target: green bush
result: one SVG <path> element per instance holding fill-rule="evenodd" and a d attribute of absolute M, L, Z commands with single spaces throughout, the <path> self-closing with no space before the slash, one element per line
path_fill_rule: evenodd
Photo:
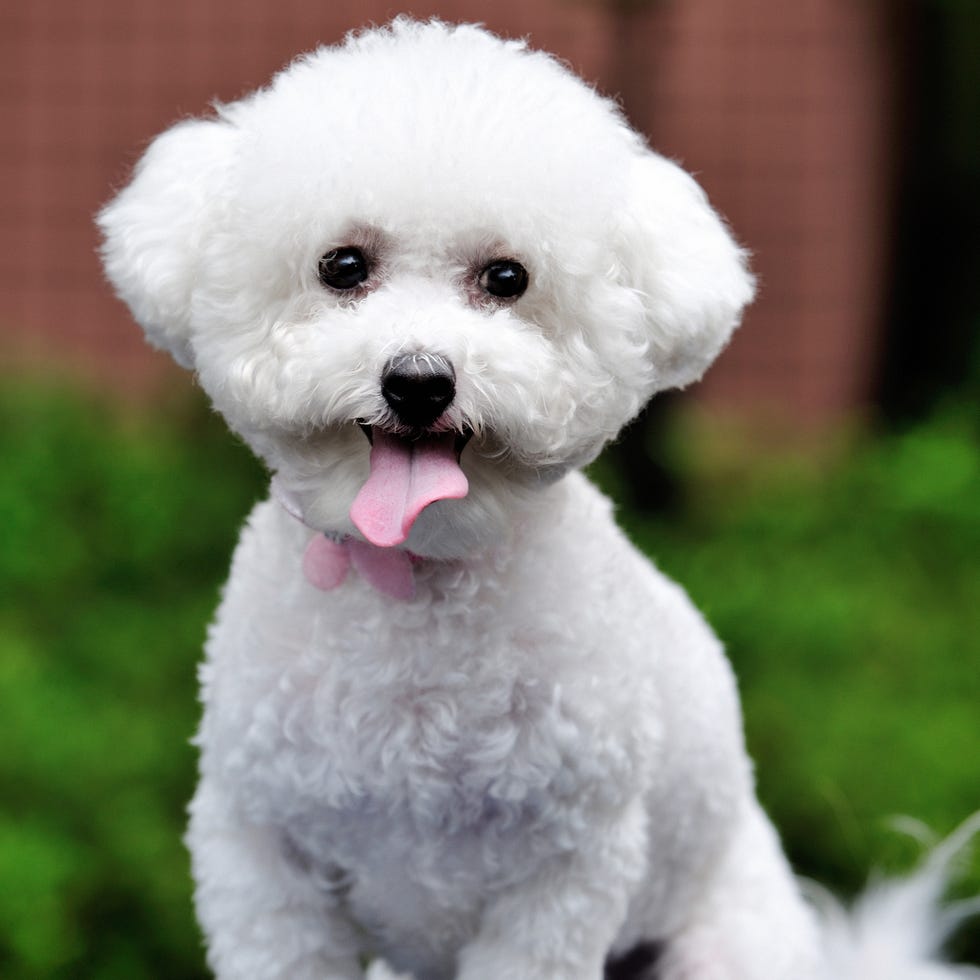
<path fill-rule="evenodd" d="M 0 396 L 0 511 L 4 546 L 0 551 L 0 876 L 0 974 L 5 978 L 193 978 L 205 976 L 181 835 L 196 762 L 188 741 L 197 721 L 195 666 L 240 522 L 266 485 L 262 470 L 197 400 L 154 412 L 126 410 L 29 385 L 9 386 Z M 727 643 L 743 686 L 750 746 L 759 763 L 760 788 L 800 869 L 834 885 L 852 889 L 873 861 L 907 862 L 911 852 L 882 822 L 889 813 L 913 813 L 944 833 L 977 806 L 975 750 L 978 736 L 980 499 L 975 433 L 955 414 L 902 436 L 868 444 L 830 472 L 768 466 L 753 480 L 695 479 L 684 519 L 666 521 L 621 515 L 637 542 L 688 588 Z M 964 887 L 980 890 L 976 875 Z"/>
<path fill-rule="evenodd" d="M 188 978 L 205 976 L 190 904 L 188 865 L 180 840 L 194 776 L 195 757 L 188 743 L 197 721 L 195 665 L 240 521 L 265 482 L 259 468 L 200 405 L 168 412 L 164 421 L 143 413 L 112 411 L 80 397 L 9 386 L 0 398 L 0 508 L 4 545 L 0 554 L 0 787 L 4 805 L 0 833 L 0 973 L 4 977 Z"/>
<path fill-rule="evenodd" d="M 725 643 L 741 684 L 749 749 L 756 761 L 760 796 L 777 823 L 797 870 L 849 893 L 859 887 L 872 866 L 907 868 L 922 848 L 895 829 L 893 817 L 909 815 L 944 835 L 980 806 L 977 754 L 980 732 L 980 462 L 975 412 L 965 406 L 946 409 L 930 422 L 900 434 L 859 442 L 839 462 L 818 464 L 796 457 L 760 458 L 736 472 L 686 461 L 692 480 L 683 514 L 666 520 L 620 515 L 638 545 L 688 590 Z M 980 892 L 980 866 L 965 875 L 962 890 Z M 980 956 L 980 937 L 975 929 L 962 938 L 972 956 Z M 599 464 L 600 482 L 616 482 Z"/>

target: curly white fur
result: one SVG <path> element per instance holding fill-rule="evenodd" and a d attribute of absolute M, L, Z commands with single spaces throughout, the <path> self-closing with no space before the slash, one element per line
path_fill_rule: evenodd
<path fill-rule="evenodd" d="M 210 962 L 221 979 L 337 980 L 360 977 L 365 954 L 424 980 L 598 980 L 605 962 L 647 942 L 663 949 L 653 969 L 662 980 L 796 980 L 827 976 L 820 934 L 754 796 L 734 681 L 717 641 L 683 593 L 636 553 L 615 526 L 608 503 L 577 473 L 656 391 L 694 382 L 724 346 L 754 290 L 743 255 L 690 176 L 648 149 L 615 109 L 551 58 L 473 28 L 399 20 L 298 60 L 255 95 L 173 128 L 152 143 L 129 185 L 100 214 L 107 273 L 154 343 L 194 370 L 218 409 L 274 471 L 279 497 L 257 506 L 244 529 L 202 670 L 201 780 L 188 833 Z M 414 562 L 414 599 L 395 603 L 356 574 L 328 593 L 303 578 L 302 553 L 316 533 L 359 540 L 349 509 L 370 472 L 364 425 L 400 431 L 379 380 L 396 354 L 436 355 L 455 369 L 455 395 L 434 428 L 471 435 L 460 459 L 470 492 L 426 507 L 404 543 Z M 371 255 L 371 277 L 350 293 L 326 287 L 316 276 L 320 256 L 343 246 Z M 531 281 L 521 297 L 504 301 L 481 290 L 479 271 L 502 257 L 522 263 Z"/>

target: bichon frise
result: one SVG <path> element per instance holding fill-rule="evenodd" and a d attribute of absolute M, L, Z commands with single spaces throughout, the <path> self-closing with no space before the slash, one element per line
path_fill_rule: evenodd
<path fill-rule="evenodd" d="M 800 980 L 823 976 L 952 977 L 952 969 L 898 964 L 909 937 L 898 934 L 891 967 L 827 967 L 827 943 L 755 798 L 734 680 L 718 642 L 684 594 L 637 553 L 614 524 L 609 503 L 578 473 L 655 392 L 695 382 L 727 342 L 754 290 L 744 255 L 689 175 L 649 149 L 616 109 L 550 57 L 475 28 L 401 20 L 299 59 L 258 93 L 167 131 L 149 147 L 131 182 L 100 214 L 107 274 L 153 342 L 196 373 L 215 406 L 274 473 L 271 498 L 256 507 L 244 529 L 202 670 L 201 778 L 189 830 L 199 915 L 216 975 L 239 980 L 354 980 L 368 956 L 421 980 L 597 980 L 603 976 L 698 980 Z"/>

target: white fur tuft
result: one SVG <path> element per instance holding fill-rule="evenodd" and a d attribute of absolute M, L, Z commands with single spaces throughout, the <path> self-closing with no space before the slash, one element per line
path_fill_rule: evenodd
<path fill-rule="evenodd" d="M 828 961 L 827 980 L 978 980 L 980 968 L 942 963 L 937 959 L 944 944 L 965 919 L 980 912 L 980 900 L 944 903 L 943 898 L 958 861 L 972 839 L 980 830 L 979 811 L 933 850 L 918 868 L 906 877 L 874 881 L 848 910 L 819 887 L 811 884 L 808 889 L 821 915 Z"/>
<path fill-rule="evenodd" d="M 643 302 L 652 361 L 655 367 L 654 390 L 686 386 L 698 380 L 719 354 L 740 322 L 742 311 L 754 296 L 754 280 L 747 270 L 747 254 L 740 249 L 709 204 L 704 192 L 686 172 L 662 157 L 645 152 L 636 157 L 629 176 L 629 203 L 623 214 L 622 249 L 627 282 L 636 289 Z"/>
<path fill-rule="evenodd" d="M 231 128 L 217 120 L 185 120 L 155 139 L 137 167 L 131 183 L 98 215 L 98 224 L 104 236 L 102 255 L 107 275 L 154 345 L 170 353 L 183 367 L 195 366 L 189 335 L 191 310 L 206 237 L 212 229 L 221 198 L 218 188 L 223 184 L 235 137 Z"/>

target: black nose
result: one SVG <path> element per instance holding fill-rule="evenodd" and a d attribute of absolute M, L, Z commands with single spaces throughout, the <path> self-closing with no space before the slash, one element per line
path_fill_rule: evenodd
<path fill-rule="evenodd" d="M 428 427 L 438 419 L 453 401 L 455 394 L 455 373 L 449 361 L 441 355 L 425 353 L 413 353 L 396 356 L 387 365 L 382 376 L 382 393 L 386 401 L 401 423 L 418 428 Z"/>

